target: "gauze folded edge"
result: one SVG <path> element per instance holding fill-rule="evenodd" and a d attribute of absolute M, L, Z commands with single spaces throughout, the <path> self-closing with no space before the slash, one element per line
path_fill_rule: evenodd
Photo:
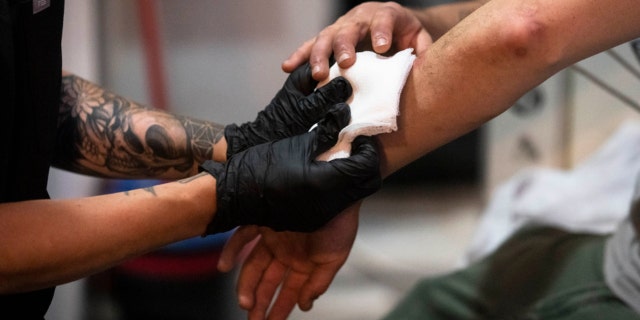
<path fill-rule="evenodd" d="M 351 110 L 351 122 L 341 130 L 338 140 L 335 146 L 317 157 L 318 160 L 329 161 L 335 159 L 349 157 L 351 150 L 351 144 L 356 137 L 360 135 L 372 136 L 383 133 L 387 133 L 398 130 L 396 119 L 399 113 L 399 102 L 401 93 L 415 59 L 412 48 L 408 48 L 389 57 L 383 56 L 371 51 L 357 52 L 356 64 L 346 69 L 340 68 L 336 63 L 330 69 L 330 75 L 326 80 L 319 83 L 317 87 L 321 87 L 337 76 L 342 76 L 349 81 L 353 89 L 353 94 L 347 101 Z"/>

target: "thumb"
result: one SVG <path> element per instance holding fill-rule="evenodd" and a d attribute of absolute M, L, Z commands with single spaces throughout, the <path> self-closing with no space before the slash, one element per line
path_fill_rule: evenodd
<path fill-rule="evenodd" d="M 332 164 L 342 172 L 353 177 L 366 176 L 373 178 L 372 183 L 377 184 L 380 179 L 380 167 L 379 152 L 377 144 L 373 137 L 365 136 L 358 136 L 352 143 L 351 155 L 347 158 L 332 160 Z"/>
<path fill-rule="evenodd" d="M 346 102 L 351 96 L 353 92 L 352 87 L 347 79 L 341 76 L 337 76 L 326 84 L 320 87 L 307 97 L 305 103 L 309 106 L 318 108 L 324 105 L 331 106 L 340 102 Z"/>
<path fill-rule="evenodd" d="M 379 151 L 375 140 L 371 137 L 359 136 L 352 142 L 352 154 L 347 158 L 336 159 L 330 162 L 335 168 L 344 175 L 349 176 L 358 187 L 350 193 L 354 200 L 366 197 L 374 193 L 382 187 L 382 179 L 380 169 Z"/>
<path fill-rule="evenodd" d="M 317 127 L 310 133 L 313 135 L 314 143 L 314 150 L 312 150 L 312 158 L 316 157 L 321 153 L 329 149 L 336 144 L 340 131 L 346 126 L 347 126 L 350 120 L 350 107 L 345 103 L 338 103 L 329 109 L 329 110 L 323 119 L 319 121 Z"/>
<path fill-rule="evenodd" d="M 346 102 L 352 94 L 352 87 L 346 79 L 342 77 L 336 77 L 325 85 L 319 88 L 299 102 L 301 109 L 302 118 L 310 125 L 319 121 L 329 109 L 337 103 Z"/>
<path fill-rule="evenodd" d="M 369 136 L 358 136 L 352 143 L 351 155 L 341 163 L 334 163 L 338 166 L 343 165 L 344 172 L 350 172 L 355 175 L 359 172 L 375 172 L 380 175 L 379 166 L 380 168 L 379 150 L 376 142 L 374 138 Z"/>
<path fill-rule="evenodd" d="M 315 89 L 318 83 L 318 80 L 313 79 L 309 63 L 308 62 L 296 68 L 288 77 L 285 83 L 285 87 L 290 90 L 301 94 L 304 96 L 311 94 Z"/>

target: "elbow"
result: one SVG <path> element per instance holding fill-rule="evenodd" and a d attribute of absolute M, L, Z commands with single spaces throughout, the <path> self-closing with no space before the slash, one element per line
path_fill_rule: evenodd
<path fill-rule="evenodd" d="M 501 20 L 498 24 L 497 37 L 499 44 L 503 49 L 503 53 L 511 60 L 517 63 L 525 61 L 531 66 L 540 70 L 557 70 L 558 66 L 562 64 L 562 60 L 564 57 L 563 43 L 554 36 L 553 28 L 552 24 L 542 18 L 537 10 L 530 8 L 518 8 L 513 15 L 503 15 Z"/>

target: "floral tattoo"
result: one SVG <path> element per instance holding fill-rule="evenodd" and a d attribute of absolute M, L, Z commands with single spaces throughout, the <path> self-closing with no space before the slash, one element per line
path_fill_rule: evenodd
<path fill-rule="evenodd" d="M 57 142 L 54 164 L 73 171 L 108 177 L 176 178 L 190 175 L 196 163 L 212 158 L 214 144 L 222 138 L 224 127 L 218 124 L 184 117 L 142 106 L 108 91 L 75 75 L 63 76 Z"/>

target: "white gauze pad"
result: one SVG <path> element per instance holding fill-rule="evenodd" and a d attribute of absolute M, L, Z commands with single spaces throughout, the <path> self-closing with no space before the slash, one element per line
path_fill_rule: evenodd
<path fill-rule="evenodd" d="M 335 159 L 349 157 L 351 150 L 351 144 L 356 137 L 360 135 L 372 136 L 397 130 L 396 118 L 399 112 L 399 102 L 401 93 L 415 58 L 413 49 L 409 48 L 399 52 L 390 57 L 381 56 L 371 51 L 358 52 L 355 64 L 349 68 L 343 69 L 336 64 L 331 67 L 328 79 L 320 83 L 319 88 L 337 76 L 342 76 L 349 81 L 353 89 L 353 93 L 347 102 L 351 110 L 351 122 L 340 132 L 337 144 L 316 159 L 327 161 Z"/>

